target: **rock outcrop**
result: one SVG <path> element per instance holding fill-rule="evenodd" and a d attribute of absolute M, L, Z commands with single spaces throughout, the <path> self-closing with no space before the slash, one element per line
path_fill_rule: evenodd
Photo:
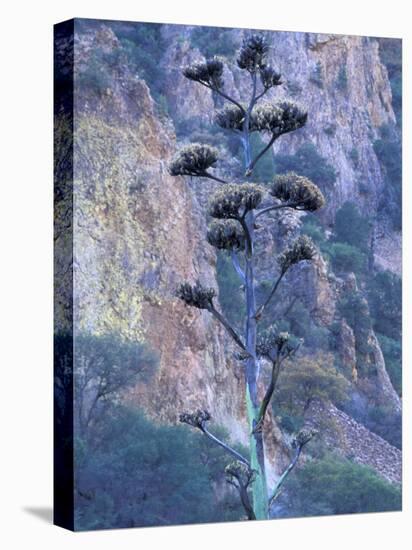
<path fill-rule="evenodd" d="M 331 452 L 340 454 L 349 459 L 372 468 L 379 474 L 392 483 L 402 483 L 402 452 L 377 435 L 367 429 L 345 413 L 331 404 L 315 402 L 308 412 L 308 426 L 318 426 L 322 423 L 322 439 L 326 446 Z"/>

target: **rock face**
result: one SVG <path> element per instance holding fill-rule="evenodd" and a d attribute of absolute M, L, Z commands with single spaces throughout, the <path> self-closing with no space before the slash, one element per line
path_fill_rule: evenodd
<path fill-rule="evenodd" d="M 203 207 L 214 184 L 196 186 L 181 178 L 170 178 L 166 164 L 177 148 L 173 120 L 212 122 L 215 100 L 209 91 L 183 79 L 180 70 L 182 65 L 201 58 L 200 52 L 190 46 L 191 28 L 165 25 L 161 30 L 168 43 L 160 63 L 164 71 L 164 94 L 167 100 L 170 117 L 160 116 L 147 83 L 133 73 L 123 58 L 119 41 L 108 26 L 103 26 L 76 34 L 76 96 L 74 152 L 74 223 L 75 317 L 77 329 L 100 333 L 115 330 L 125 337 L 147 342 L 159 352 L 160 362 L 155 378 L 150 384 L 136 387 L 127 397 L 161 421 L 175 422 L 181 410 L 202 407 L 209 409 L 215 421 L 225 426 L 234 440 L 246 443 L 243 372 L 233 359 L 232 345 L 223 331 L 207 313 L 189 309 L 173 298 L 173 290 L 182 279 L 193 282 L 199 277 L 204 285 L 216 288 L 216 253 L 205 241 L 206 225 Z M 305 104 L 310 114 L 307 127 L 279 141 L 275 151 L 290 153 L 309 138 L 339 171 L 336 184 L 327 191 L 326 219 L 332 221 L 337 210 L 347 199 L 356 200 L 370 213 L 375 213 L 384 179 L 372 145 L 380 125 L 394 121 L 389 83 L 385 69 L 379 60 L 377 42 L 369 38 L 295 33 L 270 34 L 275 65 L 284 73 L 285 85 L 275 96 L 292 96 Z M 320 258 L 298 276 L 316 322 L 329 328 L 335 320 L 339 286 L 328 274 L 324 260 Z M 280 430 L 273 424 L 269 436 L 271 477 L 278 475 L 288 459 Z M 98 87 L 84 83 L 92 58 L 97 49 L 107 53 L 102 69 L 110 75 L 110 85 L 98 81 Z M 388 400 L 396 400 L 375 335 L 370 333 L 375 362 L 380 364 L 380 385 L 386 388 Z M 342 320 L 340 329 L 344 361 L 353 369 L 355 341 L 352 331 Z M 233 66 L 225 75 L 229 88 L 236 98 L 245 82 L 239 70 Z M 376 259 L 384 264 L 384 245 L 379 247 L 377 236 Z M 388 239 L 400 241 L 396 234 L 386 232 L 380 237 L 382 244 Z M 342 67 L 346 72 L 346 86 L 344 90 L 338 85 Z M 361 448 L 364 463 L 372 464 L 373 456 Z M 276 234 L 267 239 L 269 253 L 276 245 Z M 115 69 L 109 64 L 111 54 L 118 55 Z M 291 224 L 295 231 L 299 226 L 299 219 L 292 215 Z M 358 152 L 356 166 L 350 156 L 354 147 Z M 321 82 L 314 83 L 315 71 L 322 75 Z M 241 42 L 242 31 L 233 31 L 235 37 Z M 357 437 L 352 430 L 351 442 Z"/>
<path fill-rule="evenodd" d="M 308 415 L 310 419 L 307 425 L 318 426 L 322 423 L 323 440 L 332 452 L 338 452 L 344 456 L 361 464 L 369 466 L 389 481 L 395 483 L 402 483 L 402 452 L 377 435 L 373 433 L 331 404 L 317 402 L 312 405 Z M 329 421 L 325 424 L 326 417 Z M 339 438 L 335 435 L 339 433 Z"/>

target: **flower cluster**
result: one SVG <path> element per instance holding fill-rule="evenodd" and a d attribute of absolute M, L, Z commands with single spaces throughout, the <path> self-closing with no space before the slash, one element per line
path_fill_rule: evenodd
<path fill-rule="evenodd" d="M 203 430 L 205 423 L 211 419 L 211 414 L 206 410 L 198 409 L 192 413 L 184 412 L 179 415 L 179 421 L 187 424 L 193 427 L 198 428 Z"/>
<path fill-rule="evenodd" d="M 244 69 L 252 73 L 259 69 L 266 67 L 266 57 L 269 49 L 266 40 L 262 34 L 253 34 L 244 40 L 237 59 L 238 68 Z"/>
<path fill-rule="evenodd" d="M 256 184 L 227 184 L 221 187 L 212 197 L 209 203 L 209 213 L 212 217 L 220 219 L 238 219 L 247 211 L 255 209 L 261 202 L 263 197 L 264 191 L 263 187 Z M 241 208 L 244 212 L 239 212 Z"/>
<path fill-rule="evenodd" d="M 173 176 L 201 176 L 205 174 L 206 170 L 214 165 L 218 158 L 218 150 L 215 148 L 205 144 L 193 143 L 179 150 L 169 165 L 169 173 Z"/>
<path fill-rule="evenodd" d="M 287 174 L 276 176 L 270 190 L 270 194 L 282 201 L 293 203 L 295 208 L 312 212 L 317 210 L 325 204 L 325 199 L 319 188 L 306 177 L 297 175 L 292 171 Z"/>
<path fill-rule="evenodd" d="M 281 272 L 284 273 L 293 265 L 305 260 L 312 260 L 316 253 L 316 249 L 312 240 L 307 235 L 301 235 L 282 253 L 278 256 L 278 262 Z"/>
<path fill-rule="evenodd" d="M 182 72 L 185 77 L 216 89 L 220 89 L 223 85 L 223 80 L 222 76 L 224 67 L 222 61 L 216 56 L 203 62 L 197 62 L 184 68 Z"/>
<path fill-rule="evenodd" d="M 281 75 L 274 70 L 271 66 L 266 66 L 260 70 L 260 76 L 262 84 L 265 90 L 267 90 L 271 88 L 282 84 L 281 79 Z"/>
<path fill-rule="evenodd" d="M 298 432 L 293 441 L 292 444 L 293 447 L 300 447 L 300 448 L 307 444 L 312 438 L 318 434 L 318 431 L 314 429 L 308 428 L 303 428 Z"/>
<path fill-rule="evenodd" d="M 217 125 L 224 129 L 236 130 L 241 131 L 243 126 L 244 116 L 244 112 L 237 106 L 233 104 L 228 104 L 221 109 L 216 112 L 215 119 Z"/>
<path fill-rule="evenodd" d="M 288 101 L 280 101 L 282 102 L 271 103 L 267 102 L 256 106 L 251 113 L 250 122 L 250 131 L 267 131 L 277 136 L 293 131 L 300 128 L 306 123 L 307 117 L 307 113 L 295 103 Z"/>
<path fill-rule="evenodd" d="M 218 249 L 235 250 L 240 250 L 244 249 L 245 243 L 245 237 L 242 229 L 238 222 L 234 220 L 229 219 L 225 220 L 213 221 L 209 226 L 207 234 L 207 239 L 210 244 Z"/>
<path fill-rule="evenodd" d="M 213 305 L 212 300 L 216 295 L 216 291 L 212 288 L 203 287 L 198 281 L 194 286 L 187 282 L 182 282 L 179 286 L 176 291 L 176 296 L 182 300 L 188 305 L 200 309 L 209 309 Z"/>
<path fill-rule="evenodd" d="M 257 350 L 258 355 L 263 356 L 268 356 L 272 350 L 276 350 L 281 351 L 288 343 L 290 339 L 290 336 L 288 332 L 278 332 L 277 327 L 272 325 L 258 337 Z"/>

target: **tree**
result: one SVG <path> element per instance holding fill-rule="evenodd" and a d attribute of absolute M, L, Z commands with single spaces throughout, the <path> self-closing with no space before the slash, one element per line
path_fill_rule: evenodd
<path fill-rule="evenodd" d="M 345 243 L 358 248 L 364 252 L 368 250 L 368 246 L 370 230 L 370 221 L 363 215 L 359 211 L 355 204 L 347 200 L 337 212 L 336 214 L 334 230 L 337 241 Z"/>
<path fill-rule="evenodd" d="M 339 403 L 347 398 L 347 392 L 349 387 L 349 383 L 343 375 L 338 372 L 333 363 L 333 356 L 330 354 L 319 354 L 314 357 L 303 357 L 296 360 L 292 368 L 285 369 L 277 389 L 277 402 L 284 405 L 289 406 L 294 410 L 301 407 L 303 415 L 308 409 L 312 402 L 317 399 L 324 401 L 325 400 Z"/>
<path fill-rule="evenodd" d="M 294 453 L 290 464 L 269 494 L 266 478 L 263 431 L 267 410 L 273 396 L 282 365 L 296 353 L 299 346 L 288 333 L 279 331 L 274 321 L 265 332 L 258 331 L 259 322 L 269 313 L 267 306 L 273 299 L 284 276 L 298 263 L 312 260 L 317 253 L 313 242 L 305 235 L 287 246 L 277 259 L 277 272 L 272 286 L 263 302 L 257 305 L 255 292 L 256 282 L 255 269 L 257 260 L 255 246 L 258 226 L 269 212 L 281 213 L 286 208 L 309 212 L 316 211 L 324 205 L 323 193 L 308 178 L 292 172 L 277 176 L 269 187 L 242 181 L 227 182 L 215 172 L 219 159 L 219 151 L 209 145 L 196 143 L 185 147 L 176 154 L 169 167 L 172 176 L 189 176 L 193 178 L 209 178 L 219 183 L 219 188 L 210 198 L 208 213 L 212 219 L 206 236 L 209 244 L 230 254 L 234 269 L 242 286 L 245 303 L 245 318 L 234 327 L 218 308 L 215 302 L 216 290 L 206 287 L 200 282 L 182 282 L 175 294 L 189 306 L 207 311 L 225 328 L 237 347 L 236 359 L 243 364 L 249 437 L 249 458 L 242 455 L 213 434 L 207 427 L 212 415 L 203 409 L 180 414 L 181 421 L 199 430 L 212 442 L 226 451 L 234 460 L 226 469 L 227 481 L 237 489 L 248 519 L 264 519 L 268 517 L 269 503 L 278 495 L 280 487 L 296 464 L 303 448 L 316 433 L 311 430 L 303 430 L 294 438 Z M 237 59 L 238 67 L 249 74 L 251 85 L 250 96 L 246 102 L 232 98 L 224 91 L 223 61 L 217 57 L 185 67 L 182 73 L 189 79 L 211 90 L 225 100 L 224 107 L 217 112 L 216 121 L 219 126 L 237 136 L 243 148 L 244 178 L 252 177 L 257 164 L 280 136 L 304 127 L 308 114 L 293 102 L 285 100 L 260 102 L 267 92 L 281 84 L 281 75 L 267 63 L 268 46 L 262 34 L 254 34 L 244 40 Z M 259 398 L 260 361 L 268 361 L 271 367 L 270 379 L 263 397 Z M 255 133 L 262 133 L 268 136 L 260 149 L 254 152 L 251 146 L 251 136 Z M 237 326 L 245 327 L 243 336 L 238 332 Z"/>
<path fill-rule="evenodd" d="M 138 379 L 142 380 L 147 379 L 153 371 L 157 361 L 156 355 L 143 344 L 122 340 L 118 335 L 110 334 L 96 336 L 89 334 L 81 333 L 76 336 L 74 350 L 74 363 L 76 367 L 74 379 L 75 405 L 75 419 L 78 435 L 83 436 L 91 423 L 101 416 L 102 408 L 108 405 L 119 395 L 121 391 L 133 385 Z"/>
<path fill-rule="evenodd" d="M 99 445 L 91 444 L 89 436 L 77 450 L 76 491 L 76 529 L 85 530 L 93 529 L 164 525 L 201 522 L 230 521 L 242 517 L 242 507 L 233 494 L 223 499 L 216 499 L 212 483 L 216 484 L 224 478 L 225 451 L 212 447 L 206 448 L 199 434 L 190 433 L 181 426 L 165 426 L 149 420 L 141 411 L 128 407 L 115 405 L 103 415 L 104 421 L 99 429 Z M 187 476 L 189 467 L 191 476 Z"/>

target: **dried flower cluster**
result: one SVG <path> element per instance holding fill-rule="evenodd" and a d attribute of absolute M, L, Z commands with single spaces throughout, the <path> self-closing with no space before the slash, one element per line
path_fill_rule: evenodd
<path fill-rule="evenodd" d="M 277 136 L 299 129 L 307 122 L 307 112 L 294 102 L 285 100 L 280 102 L 272 103 L 266 102 L 256 106 L 252 112 L 250 120 L 250 131 L 268 131 Z"/>
<path fill-rule="evenodd" d="M 176 291 L 176 296 L 182 300 L 188 305 L 200 309 L 210 309 L 213 305 L 212 301 L 216 294 L 216 291 L 212 288 L 203 287 L 198 280 L 194 286 L 187 282 L 184 282 L 180 284 Z"/>
<path fill-rule="evenodd" d="M 263 197 L 264 191 L 263 187 L 256 184 L 227 184 L 221 187 L 212 197 L 209 203 L 209 213 L 212 217 L 222 219 L 239 219 L 243 216 L 245 212 L 255 209 L 261 202 Z"/>
<path fill-rule="evenodd" d="M 312 438 L 318 434 L 318 431 L 314 429 L 308 428 L 303 428 L 298 432 L 293 441 L 292 446 L 297 447 L 302 447 L 308 443 Z"/>
<path fill-rule="evenodd" d="M 280 73 L 278 73 L 270 66 L 266 66 L 260 70 L 260 75 L 261 81 L 264 88 L 266 90 L 271 88 L 282 84 L 281 77 Z"/>
<path fill-rule="evenodd" d="M 268 356 L 274 349 L 279 351 L 287 345 L 290 339 L 289 333 L 284 331 L 280 332 L 278 331 L 276 326 L 273 325 L 265 331 L 261 333 L 258 340 L 257 347 L 257 351 L 258 355 L 263 356 Z"/>
<path fill-rule="evenodd" d="M 198 409 L 192 413 L 186 412 L 179 414 L 179 421 L 187 424 L 193 427 L 203 430 L 205 423 L 211 419 L 211 414 L 206 410 Z"/>
<path fill-rule="evenodd" d="M 233 482 L 234 479 L 238 480 L 239 484 L 244 487 L 246 487 L 255 480 L 255 471 L 251 469 L 248 465 L 239 461 L 234 461 L 225 466 L 225 471 L 226 477 L 229 482 Z"/>
<path fill-rule="evenodd" d="M 295 204 L 295 208 L 312 212 L 320 208 L 326 203 L 323 195 L 317 186 L 304 176 L 300 176 L 293 172 L 287 174 L 276 176 L 270 190 L 270 194 L 282 201 Z"/>
<path fill-rule="evenodd" d="M 274 103 L 267 102 L 254 107 L 250 116 L 249 127 L 249 132 L 263 131 L 267 131 L 278 137 L 284 134 L 298 129 L 305 125 L 307 118 L 307 112 L 293 102 L 287 100 Z M 229 105 L 218 111 L 215 118 L 217 124 L 222 128 L 240 131 L 243 130 L 244 114 L 238 106 L 234 105 Z"/>
<path fill-rule="evenodd" d="M 182 72 L 185 77 L 216 89 L 220 89 L 223 85 L 223 62 L 216 56 L 203 62 L 197 62 L 184 68 Z"/>
<path fill-rule="evenodd" d="M 169 173 L 173 176 L 177 176 L 181 175 L 186 176 L 200 176 L 204 175 L 208 168 L 212 167 L 216 162 L 218 158 L 218 150 L 215 148 L 205 144 L 193 143 L 179 150 L 169 165 Z"/>
<path fill-rule="evenodd" d="M 307 235 L 301 235 L 282 253 L 278 256 L 278 262 L 281 272 L 284 273 L 293 265 L 305 260 L 312 260 L 316 253 L 316 249 L 312 240 Z"/>
<path fill-rule="evenodd" d="M 245 243 L 245 236 L 243 230 L 237 221 L 229 219 L 227 220 L 220 220 L 218 221 L 214 220 L 209 226 L 207 234 L 207 239 L 210 244 L 218 249 L 235 250 L 240 250 L 244 249 Z"/>
<path fill-rule="evenodd" d="M 242 131 L 244 118 L 244 112 L 237 106 L 233 104 L 227 104 L 221 109 L 216 112 L 215 119 L 216 122 L 221 128 L 226 129 Z"/>
<path fill-rule="evenodd" d="M 262 34 L 253 34 L 244 40 L 237 59 L 238 68 L 244 69 L 252 73 L 260 69 L 265 68 L 266 64 L 266 57 L 269 49 L 266 40 Z"/>

